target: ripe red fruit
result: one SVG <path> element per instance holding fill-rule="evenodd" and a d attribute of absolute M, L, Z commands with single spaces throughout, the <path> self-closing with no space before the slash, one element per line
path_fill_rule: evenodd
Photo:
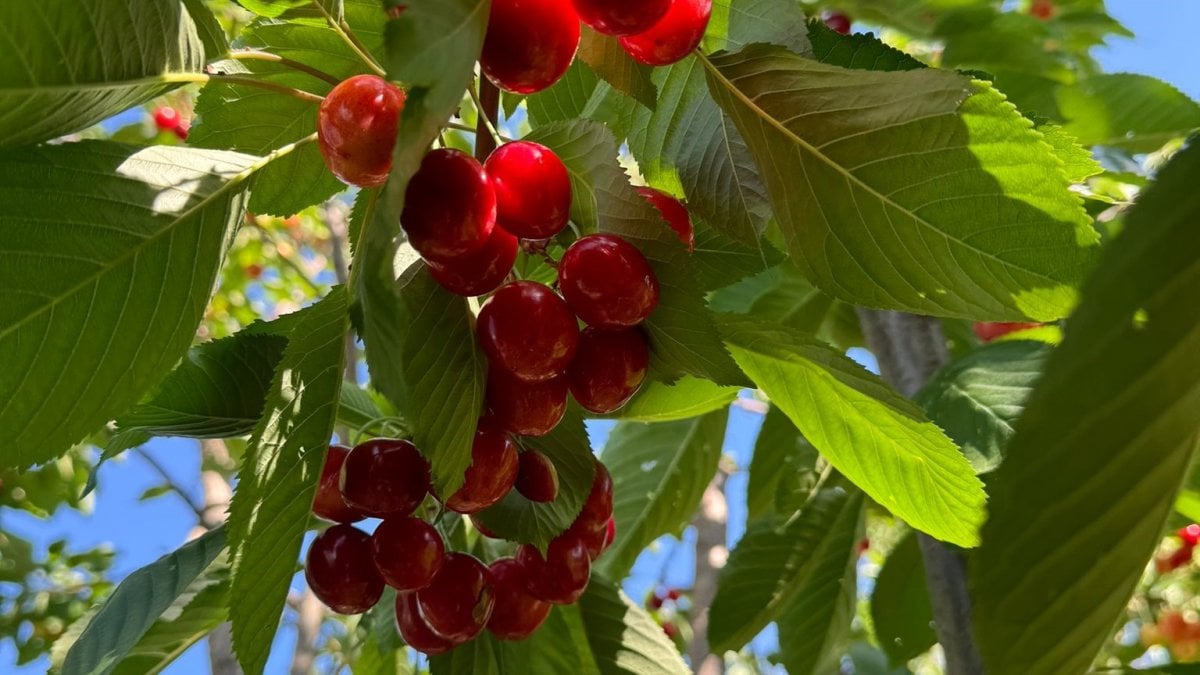
<path fill-rule="evenodd" d="M 611 547 L 615 540 L 616 528 L 615 519 L 610 518 L 605 527 L 605 537 L 601 551 L 601 553 Z"/>
<path fill-rule="evenodd" d="M 430 656 L 442 654 L 456 647 L 458 643 L 447 640 L 435 634 L 419 613 L 415 593 L 399 593 L 396 597 L 396 620 L 398 632 L 406 644 L 416 650 Z"/>
<path fill-rule="evenodd" d="M 414 445 L 406 441 L 391 439 L 374 439 L 360 444 L 350 451 L 343 464 L 340 480 L 341 493 L 350 506 L 369 516 L 381 518 L 406 516 L 412 513 L 424 498 L 430 486 L 429 465 Z"/>
<path fill-rule="evenodd" d="M 666 66 L 682 60 L 700 44 L 710 19 L 712 8 L 712 0 L 673 0 L 665 15 L 649 29 L 638 34 L 619 38 L 620 45 L 635 60 L 651 66 Z"/>
<path fill-rule="evenodd" d="M 459 295 L 472 297 L 489 293 L 500 286 L 511 271 L 517 255 L 518 241 L 516 237 L 501 227 L 497 225 L 482 248 L 475 252 L 457 258 L 445 263 L 426 261 L 431 274 L 437 282 L 452 293 Z"/>
<path fill-rule="evenodd" d="M 1177 531 L 1177 536 L 1187 545 L 1195 546 L 1200 544 L 1200 524 L 1194 523 L 1182 528 Z"/>
<path fill-rule="evenodd" d="M 563 535 L 550 542 L 545 558 L 533 545 L 525 544 L 517 548 L 516 559 L 523 569 L 526 580 L 526 588 L 533 597 L 555 604 L 570 604 L 578 600 L 586 588 L 590 574 L 591 563 L 584 543 L 578 537 Z"/>
<path fill-rule="evenodd" d="M 667 621 L 662 626 L 665 635 L 670 639 L 675 640 L 679 633 L 678 627 L 673 622 Z"/>
<path fill-rule="evenodd" d="M 427 260 L 444 264 L 453 264 L 456 258 L 476 252 L 486 245 L 495 226 L 496 216 L 495 194 L 481 165 L 472 157 L 456 149 L 442 148 L 427 153 L 407 188 L 401 224 L 414 248 Z"/>
<path fill-rule="evenodd" d="M 499 536 L 485 526 L 476 515 L 473 514 L 469 516 L 474 527 L 480 534 L 492 539 L 502 539 Z"/>
<path fill-rule="evenodd" d="M 520 454 L 519 468 L 515 487 L 520 494 L 531 501 L 542 503 L 552 502 L 556 497 L 559 489 L 559 481 L 557 471 L 552 461 L 544 454 L 535 450 L 526 450 Z"/>
<path fill-rule="evenodd" d="M 662 607 L 665 599 L 660 596 L 656 593 L 649 598 L 647 602 L 647 607 L 652 610 L 657 610 Z"/>
<path fill-rule="evenodd" d="M 561 421 L 566 409 L 568 388 L 566 377 L 558 377 L 542 382 L 530 382 L 524 381 L 496 367 L 489 369 L 486 398 L 487 405 L 500 425 L 511 433 L 529 436 L 545 436 Z"/>
<path fill-rule="evenodd" d="M 502 286 L 482 308 L 478 316 L 477 329 L 481 346 L 493 365 L 527 381 L 539 382 L 560 376 L 565 372 L 576 350 L 580 333 L 576 317 L 563 299 L 547 286 L 531 281 L 519 281 Z"/>
<path fill-rule="evenodd" d="M 688 211 L 681 201 L 666 193 L 650 187 L 636 187 L 637 192 L 651 204 L 655 207 L 683 244 L 688 247 L 689 252 L 694 251 L 694 228 Z"/>
<path fill-rule="evenodd" d="M 567 0 L 493 0 L 480 62 L 481 70 L 497 87 L 517 94 L 531 94 L 549 87 L 561 78 L 571 64 L 580 40 L 580 29 L 578 16 Z"/>
<path fill-rule="evenodd" d="M 1004 322 L 978 322 L 973 325 L 973 331 L 980 340 L 984 342 L 989 342 L 1011 333 L 1041 326 L 1041 324 L 1035 323 Z"/>
<path fill-rule="evenodd" d="M 499 424 L 489 416 L 479 420 L 472 448 L 472 462 L 466 472 L 464 485 L 445 501 L 446 507 L 455 512 L 466 514 L 476 513 L 500 501 L 514 485 L 517 477 L 519 461 L 517 446 Z"/>
<path fill-rule="evenodd" d="M 648 30 L 664 17 L 671 5 L 671 0 L 574 0 L 574 6 L 583 22 L 600 33 L 616 36 L 624 36 L 636 34 Z"/>
<path fill-rule="evenodd" d="M 434 527 L 416 517 L 386 518 L 371 536 L 372 552 L 375 566 L 386 583 L 400 591 L 413 591 L 428 586 L 442 566 L 445 555 L 445 546 L 441 536 Z"/>
<path fill-rule="evenodd" d="M 606 414 L 621 408 L 640 388 L 646 376 L 649 360 L 649 350 L 646 339 L 637 327 L 616 331 L 606 331 L 590 328 L 582 332 L 576 354 L 569 367 L 567 375 L 570 391 L 582 407 L 596 414 Z"/>
<path fill-rule="evenodd" d="M 849 17 L 843 13 L 839 12 L 830 12 L 824 16 L 824 22 L 826 26 L 838 33 L 845 35 L 851 33 L 851 21 Z"/>
<path fill-rule="evenodd" d="M 494 561 L 490 567 L 495 586 L 495 608 L 486 628 L 498 638 L 504 640 L 523 640 L 531 636 L 545 620 L 552 608 L 551 604 L 537 599 L 528 593 L 523 568 L 514 558 L 502 558 Z"/>
<path fill-rule="evenodd" d="M 670 600 L 674 601 L 678 600 L 681 596 L 681 592 L 677 589 L 672 588 L 667 590 L 666 598 Z"/>
<path fill-rule="evenodd" d="M 606 466 L 601 462 L 597 461 L 593 483 L 580 513 L 576 518 L 575 524 L 588 530 L 596 530 L 604 528 L 613 515 L 613 483 L 611 475 Z"/>
<path fill-rule="evenodd" d="M 334 525 L 317 536 L 312 543 L 306 556 L 305 575 L 309 586 L 318 599 L 336 612 L 343 614 L 358 614 L 366 611 L 377 603 L 383 591 L 384 582 L 372 563 L 370 540 L 368 535 L 349 525 Z"/>
<path fill-rule="evenodd" d="M 517 141 L 502 145 L 486 161 L 485 168 L 496 195 L 498 224 L 521 238 L 539 240 L 553 237 L 564 229 L 568 221 L 571 202 L 571 186 L 568 172 L 561 160 L 548 147 L 529 141 Z"/>
<path fill-rule="evenodd" d="M 1054 17 L 1056 10 L 1053 0 L 1033 0 L 1030 5 L 1029 10 L 1030 15 L 1042 21 L 1048 21 Z"/>
<path fill-rule="evenodd" d="M 390 171 L 399 120 L 406 98 L 404 91 L 377 76 L 371 75 L 357 75 L 341 82 L 326 96 L 319 107 L 317 125 L 319 147 L 327 166 L 333 174 L 346 183 L 365 188 L 377 187 L 385 182 Z"/>
<path fill-rule="evenodd" d="M 364 515 L 358 512 L 345 501 L 339 487 L 339 480 L 341 468 L 350 449 L 341 445 L 330 445 L 326 454 L 312 509 L 316 516 L 333 522 L 350 523 L 364 519 Z"/>
<path fill-rule="evenodd" d="M 622 238 L 609 234 L 596 234 L 580 238 L 569 247 L 560 261 L 559 274 L 559 285 L 566 302 L 579 318 L 591 326 L 603 329 L 614 329 L 637 325 L 646 319 L 657 307 L 659 296 L 659 283 L 648 262 L 638 249 Z"/>
<path fill-rule="evenodd" d="M 605 544 L 607 537 L 607 531 L 604 526 L 598 529 L 590 530 L 580 527 L 577 522 L 571 526 L 563 535 L 578 537 L 583 543 L 588 553 L 589 559 L 594 561 L 603 553 L 606 548 Z"/>
<path fill-rule="evenodd" d="M 484 628 L 494 609 L 494 587 L 489 569 L 473 556 L 458 552 L 447 554 L 441 569 L 429 586 L 416 592 L 416 600 L 421 616 L 436 635 L 454 642 L 464 642 L 477 636 Z"/>
<path fill-rule="evenodd" d="M 153 113 L 153 117 L 157 128 L 161 131 L 173 131 L 181 126 L 182 119 L 177 110 L 172 107 L 167 106 L 163 106 L 155 109 Z"/>

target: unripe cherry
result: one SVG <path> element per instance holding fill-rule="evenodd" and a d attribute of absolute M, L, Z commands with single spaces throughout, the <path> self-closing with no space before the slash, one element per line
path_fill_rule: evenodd
<path fill-rule="evenodd" d="M 440 148 L 427 153 L 407 188 L 401 223 L 410 243 L 426 260 L 451 265 L 456 258 L 478 251 L 485 246 L 495 226 L 496 216 L 495 194 L 481 165 L 471 156 L 453 148 Z"/>
<path fill-rule="evenodd" d="M 493 0 L 480 62 L 481 69 L 485 76 L 501 89 L 518 94 L 531 94 L 549 87 L 560 79 L 570 66 L 580 41 L 580 30 L 578 16 L 567 0 Z"/>
<path fill-rule="evenodd" d="M 581 334 L 576 354 L 569 367 L 567 376 L 571 393 L 583 408 L 597 414 L 611 413 L 625 405 L 641 386 L 645 379 L 649 363 L 649 350 L 645 336 L 637 327 L 620 330 L 600 330 L 590 327 Z"/>
<path fill-rule="evenodd" d="M 620 45 L 635 60 L 651 66 L 666 66 L 682 60 L 699 45 L 707 28 L 712 10 L 712 0 L 672 0 L 671 6 L 663 18 L 648 30 L 638 34 L 619 38 Z"/>
<path fill-rule="evenodd" d="M 318 599 L 334 611 L 343 614 L 358 614 L 366 611 L 377 603 L 383 592 L 384 583 L 372 562 L 370 540 L 367 534 L 349 525 L 342 524 L 331 527 L 314 538 L 306 556 L 305 575 L 309 586 Z"/>
<path fill-rule="evenodd" d="M 519 281 L 502 286 L 483 306 L 478 316 L 477 331 L 481 346 L 495 368 L 502 369 L 525 381 L 539 382 L 562 376 L 576 351 L 580 333 L 575 315 L 560 296 L 547 286 L 533 281 Z"/>
<path fill-rule="evenodd" d="M 545 146 L 529 141 L 515 141 L 500 146 L 486 161 L 485 168 L 496 194 L 498 224 L 520 238 L 538 240 L 550 238 L 562 231 L 567 226 L 571 203 L 571 187 L 569 175 L 565 166 L 555 153 Z"/>
<path fill-rule="evenodd" d="M 659 286 L 657 278 L 646 259 L 637 248 L 624 239 L 612 234 L 596 234 L 580 238 L 569 247 L 561 259 L 559 269 L 559 283 L 564 299 L 577 316 L 590 326 L 603 329 L 617 329 L 636 325 L 648 318 L 657 306 L 659 297 Z"/>
<path fill-rule="evenodd" d="M 351 77 L 336 85 L 324 99 L 319 107 L 317 124 L 318 144 L 326 164 L 333 174 L 346 183 L 365 188 L 377 187 L 385 182 L 390 171 L 399 121 L 406 99 L 404 91 L 377 76 L 364 74 Z"/>

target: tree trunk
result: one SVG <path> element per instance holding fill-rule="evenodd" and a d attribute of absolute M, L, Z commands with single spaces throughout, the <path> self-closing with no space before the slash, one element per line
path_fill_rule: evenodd
<path fill-rule="evenodd" d="M 727 474 L 722 470 L 717 473 L 703 495 L 699 511 L 692 523 L 697 532 L 695 581 L 692 594 L 693 610 L 692 626 L 694 634 L 688 649 L 688 656 L 695 672 L 701 675 L 720 675 L 725 672 L 723 655 L 711 654 L 707 637 L 708 611 L 716 594 L 718 574 L 728 559 L 727 538 L 728 508 L 723 488 Z"/>
<path fill-rule="evenodd" d="M 197 536 L 222 524 L 227 520 L 229 504 L 232 498 L 232 489 L 225 474 L 233 471 L 234 463 L 224 442 L 220 440 L 201 440 L 200 445 L 202 464 L 217 467 L 221 470 L 202 470 L 201 477 L 204 499 L 201 521 L 193 534 Z M 230 624 L 226 621 L 210 633 L 207 640 L 211 671 L 213 675 L 241 675 L 242 671 L 233 653 Z"/>

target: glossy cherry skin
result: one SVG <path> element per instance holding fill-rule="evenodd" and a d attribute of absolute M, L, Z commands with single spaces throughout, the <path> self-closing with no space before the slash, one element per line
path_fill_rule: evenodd
<path fill-rule="evenodd" d="M 497 421 L 489 417 L 484 417 L 479 421 L 472 447 L 472 462 L 466 472 L 464 485 L 445 502 L 447 508 L 458 513 L 467 514 L 477 513 L 500 501 L 513 487 L 517 478 L 519 462 L 517 446 Z"/>
<path fill-rule="evenodd" d="M 526 450 L 520 454 L 519 468 L 515 487 L 520 494 L 533 502 L 544 503 L 552 502 L 557 496 L 559 488 L 559 480 L 557 470 L 552 461 L 544 454 L 536 450 Z"/>
<path fill-rule="evenodd" d="M 576 517 L 575 524 L 588 530 L 596 530 L 604 528 L 613 515 L 613 481 L 610 473 L 605 465 L 597 460 L 593 482 L 591 488 L 579 515 Z"/>
<path fill-rule="evenodd" d="M 665 16 L 647 31 L 634 35 L 619 38 L 620 45 L 635 60 L 651 66 L 666 66 L 682 60 L 700 44 L 710 19 L 712 8 L 712 0 L 673 0 Z"/>
<path fill-rule="evenodd" d="M 570 364 L 578 345 L 580 333 L 575 315 L 560 296 L 547 286 L 533 281 L 517 281 L 501 287 L 483 306 L 478 316 L 477 328 L 480 344 L 493 366 L 504 370 L 525 381 L 542 382 L 562 375 Z"/>
<path fill-rule="evenodd" d="M 664 17 L 672 4 L 671 0 L 572 0 L 582 22 L 595 30 L 608 35 L 621 36 L 633 35 L 648 30 Z"/>
<path fill-rule="evenodd" d="M 524 640 L 532 635 L 548 616 L 552 608 L 552 604 L 536 599 L 527 592 L 524 568 L 513 558 L 502 558 L 494 561 L 490 566 L 495 586 L 495 608 L 486 628 L 498 638 L 504 640 Z"/>
<path fill-rule="evenodd" d="M 155 109 L 153 115 L 156 126 L 160 131 L 173 131 L 180 127 L 182 123 L 182 118 L 177 110 L 168 106 L 163 106 Z"/>
<path fill-rule="evenodd" d="M 594 530 L 590 530 L 580 527 L 577 522 L 571 526 L 564 534 L 564 536 L 571 536 L 579 538 L 583 543 L 588 553 L 589 559 L 594 561 L 602 554 L 605 548 L 606 530 L 604 527 Z"/>
<path fill-rule="evenodd" d="M 580 238 L 569 247 L 560 261 L 559 274 L 559 286 L 568 305 L 581 320 L 594 327 L 604 329 L 617 329 L 637 325 L 649 317 L 659 302 L 659 283 L 648 262 L 638 249 L 622 238 L 609 234 L 596 234 Z"/>
<path fill-rule="evenodd" d="M 694 228 L 687 208 L 676 198 L 655 188 L 645 187 L 636 187 L 637 192 L 655 207 L 683 244 L 687 247 L 689 252 L 694 251 Z"/>
<path fill-rule="evenodd" d="M 1042 324 L 1034 323 L 1010 322 L 978 322 L 973 325 L 973 331 L 980 340 L 984 342 L 990 342 L 1011 333 L 1038 327 Z"/>
<path fill-rule="evenodd" d="M 340 470 L 350 449 L 341 445 L 330 445 L 326 454 L 312 509 L 315 515 L 326 520 L 342 523 L 349 523 L 361 520 L 365 517 L 348 504 L 343 497 L 339 486 Z"/>
<path fill-rule="evenodd" d="M 849 17 L 843 13 L 839 12 L 830 12 L 825 16 L 824 21 L 827 27 L 842 35 L 848 35 L 851 31 L 851 21 Z"/>
<path fill-rule="evenodd" d="M 545 146 L 529 141 L 517 141 L 502 145 L 486 161 L 485 168 L 496 194 L 498 224 L 522 239 L 540 240 L 553 237 L 567 226 L 571 202 L 571 187 L 569 175 L 565 166 L 555 153 Z"/>
<path fill-rule="evenodd" d="M 349 505 L 364 514 L 377 518 L 402 517 L 411 514 L 423 500 L 430 486 L 429 464 L 414 446 L 406 441 L 391 439 L 373 439 L 358 445 L 348 454 L 342 468 L 340 479 L 341 492 Z"/>
<path fill-rule="evenodd" d="M 444 263 L 427 261 L 430 273 L 437 282 L 452 293 L 463 296 L 472 297 L 489 293 L 500 286 L 511 271 L 517 256 L 518 242 L 516 237 L 501 227 L 496 225 L 482 248 L 472 253 L 461 256 Z"/>
<path fill-rule="evenodd" d="M 480 62 L 481 71 L 499 88 L 518 94 L 531 94 L 547 88 L 559 80 L 570 66 L 580 41 L 579 19 L 569 0 L 493 0 Z"/>
<path fill-rule="evenodd" d="M 471 555 L 456 552 L 446 555 L 442 568 L 428 587 L 416 592 L 416 600 L 421 616 L 436 635 L 453 642 L 464 642 L 477 636 L 484 628 L 494 609 L 494 586 L 489 568 Z"/>
<path fill-rule="evenodd" d="M 398 124 L 406 99 L 404 91 L 374 75 L 357 75 L 341 82 L 326 96 L 319 107 L 317 128 L 319 147 L 327 166 L 335 176 L 346 183 L 365 188 L 377 187 L 385 182 L 390 171 Z"/>
<path fill-rule="evenodd" d="M 372 563 L 370 539 L 367 534 L 349 525 L 341 524 L 327 529 L 315 538 L 308 551 L 305 564 L 305 575 L 309 586 L 318 599 L 334 611 L 343 614 L 358 614 L 366 611 L 378 603 L 385 584 Z"/>
<path fill-rule="evenodd" d="M 430 656 L 435 656 L 449 651 L 460 644 L 443 638 L 435 634 L 420 614 L 415 593 L 399 593 L 396 597 L 396 620 L 398 632 L 406 644 L 416 650 Z"/>
<path fill-rule="evenodd" d="M 524 569 L 527 591 L 534 597 L 549 603 L 566 605 L 576 602 L 586 589 L 590 574 L 591 561 L 584 543 L 579 537 L 564 534 L 551 541 L 545 558 L 530 544 L 521 545 L 517 550 L 516 559 Z"/>
<path fill-rule="evenodd" d="M 429 585 L 442 566 L 445 555 L 445 546 L 441 536 L 435 528 L 424 521 L 414 517 L 386 518 L 371 536 L 372 552 L 374 563 L 384 582 L 401 592 L 418 590 Z"/>
<path fill-rule="evenodd" d="M 621 408 L 638 391 L 645 379 L 649 361 L 649 350 L 645 336 L 637 327 L 620 330 L 608 331 L 589 328 L 582 333 L 576 354 L 568 369 L 568 383 L 572 394 L 582 407 L 594 413 L 605 414 Z"/>
<path fill-rule="evenodd" d="M 567 378 L 563 376 L 542 382 L 528 382 L 520 379 L 503 370 L 493 367 L 489 371 L 486 397 L 487 405 L 501 426 L 511 433 L 527 436 L 545 436 L 561 421 L 566 409 L 568 389 Z"/>
<path fill-rule="evenodd" d="M 496 218 L 495 194 L 481 165 L 472 157 L 456 149 L 442 148 L 427 153 L 407 188 L 404 208 L 401 215 L 401 224 L 414 248 L 428 261 L 447 264 L 453 263 L 456 258 L 476 252 L 485 246 L 495 226 Z"/>
<path fill-rule="evenodd" d="M 605 527 L 605 537 L 601 552 L 607 550 L 614 543 L 616 534 L 616 524 L 614 518 L 610 518 Z"/>

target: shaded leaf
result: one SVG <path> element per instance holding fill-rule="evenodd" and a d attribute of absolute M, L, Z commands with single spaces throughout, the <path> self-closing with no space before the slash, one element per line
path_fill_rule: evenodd
<path fill-rule="evenodd" d="M 634 61 L 619 44 L 616 38 L 599 34 L 588 26 L 582 25 L 581 40 L 576 56 L 602 79 L 615 89 L 653 110 L 656 105 L 658 92 L 651 78 L 652 67 Z"/>
<path fill-rule="evenodd" d="M 747 491 L 747 519 L 748 523 L 776 514 L 786 518 L 790 516 L 802 506 L 817 483 L 817 467 L 818 453 L 803 437 L 785 413 L 777 406 L 771 406 L 767 412 L 761 429 L 756 439 L 749 469 L 749 481 Z"/>
<path fill-rule="evenodd" d="M 871 598 L 871 612 L 875 633 L 891 664 L 901 665 L 927 651 L 938 641 L 933 626 L 933 614 L 928 593 L 924 565 L 917 537 L 910 533 L 900 541 L 888 556 L 877 578 Z"/>
<path fill-rule="evenodd" d="M 1171 85 L 1148 76 L 1123 73 L 1094 75 L 1075 84 L 1061 86 L 1057 92 L 1058 108 L 1065 122 L 1064 130 L 1073 135 L 1084 145 L 1101 145 L 1119 148 L 1135 153 L 1153 152 L 1172 140 L 1185 137 L 1200 126 L 1200 105 Z"/>

